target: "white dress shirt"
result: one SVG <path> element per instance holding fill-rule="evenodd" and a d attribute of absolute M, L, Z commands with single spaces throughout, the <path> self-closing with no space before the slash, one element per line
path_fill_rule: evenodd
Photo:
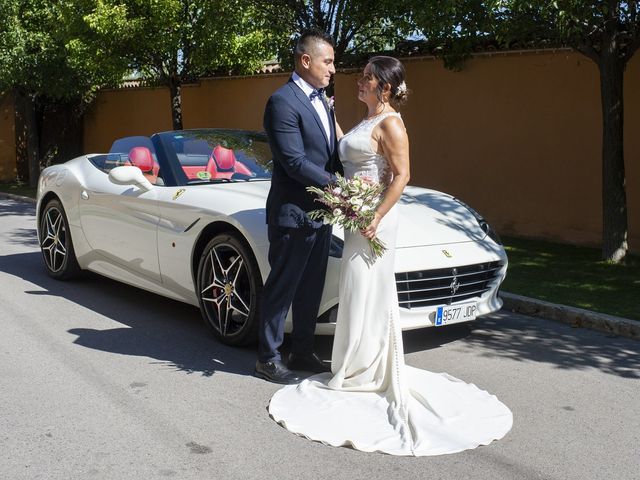
<path fill-rule="evenodd" d="M 326 138 L 331 142 L 331 133 L 329 117 L 323 101 L 318 95 L 310 102 L 318 114 L 326 133 Z M 292 79 L 303 91 L 307 97 L 316 89 L 302 78 L 295 72 L 292 75 Z"/>

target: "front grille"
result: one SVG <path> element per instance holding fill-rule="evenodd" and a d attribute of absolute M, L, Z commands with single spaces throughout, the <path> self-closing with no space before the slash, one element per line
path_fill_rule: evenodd
<path fill-rule="evenodd" d="M 480 296 L 487 292 L 498 275 L 503 265 L 500 261 L 491 262 L 440 269 L 396 273 L 396 283 L 400 307 L 409 309 L 430 306 L 449 304 Z"/>

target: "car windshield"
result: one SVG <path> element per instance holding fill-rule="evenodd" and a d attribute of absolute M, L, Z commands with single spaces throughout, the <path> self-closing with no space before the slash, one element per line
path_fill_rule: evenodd
<path fill-rule="evenodd" d="M 113 143 L 104 161 L 104 166 L 107 170 L 119 166 L 131 165 L 144 168 L 143 163 L 153 163 L 157 164 L 157 158 L 154 146 L 149 137 L 143 136 L 132 136 L 118 139 Z"/>
<path fill-rule="evenodd" d="M 234 130 L 210 129 L 167 132 L 158 135 L 169 163 L 176 174 L 178 184 L 193 184 L 222 183 L 239 181 L 266 180 L 271 178 L 271 168 L 272 156 L 265 134 Z"/>

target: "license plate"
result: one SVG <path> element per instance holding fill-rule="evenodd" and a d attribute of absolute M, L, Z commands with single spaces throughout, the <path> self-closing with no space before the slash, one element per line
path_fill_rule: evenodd
<path fill-rule="evenodd" d="M 441 306 L 437 308 L 435 319 L 435 326 L 439 326 L 461 322 L 472 320 L 476 318 L 477 314 L 477 306 L 476 302 L 469 302 L 460 304 L 447 306 Z"/>

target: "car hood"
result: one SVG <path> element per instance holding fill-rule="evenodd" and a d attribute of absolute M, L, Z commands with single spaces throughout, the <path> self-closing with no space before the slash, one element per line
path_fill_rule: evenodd
<path fill-rule="evenodd" d="M 480 227 L 474 215 L 464 206 L 449 195 L 438 191 L 415 187 L 407 187 L 398 204 L 399 214 L 399 224 L 397 242 L 398 248 L 427 245 L 434 245 L 473 241 L 480 241 L 485 238 L 486 234 Z"/>
<path fill-rule="evenodd" d="M 397 206 L 399 213 L 399 224 L 397 242 L 397 248 L 455 243 L 473 241 L 480 241 L 486 237 L 473 214 L 450 195 L 433 190 L 417 187 L 407 187 Z M 251 209 L 262 218 L 270 185 L 269 181 L 252 181 L 226 184 L 210 188 L 218 193 L 224 192 L 224 202 L 230 210 L 234 210 L 238 213 L 246 209 Z M 334 235 L 344 237 L 340 229 L 334 227 Z M 195 187 L 209 190 L 208 186 Z M 228 211 L 229 214 L 234 215 L 233 211 Z M 221 203 L 213 202 L 213 205 Z"/>

